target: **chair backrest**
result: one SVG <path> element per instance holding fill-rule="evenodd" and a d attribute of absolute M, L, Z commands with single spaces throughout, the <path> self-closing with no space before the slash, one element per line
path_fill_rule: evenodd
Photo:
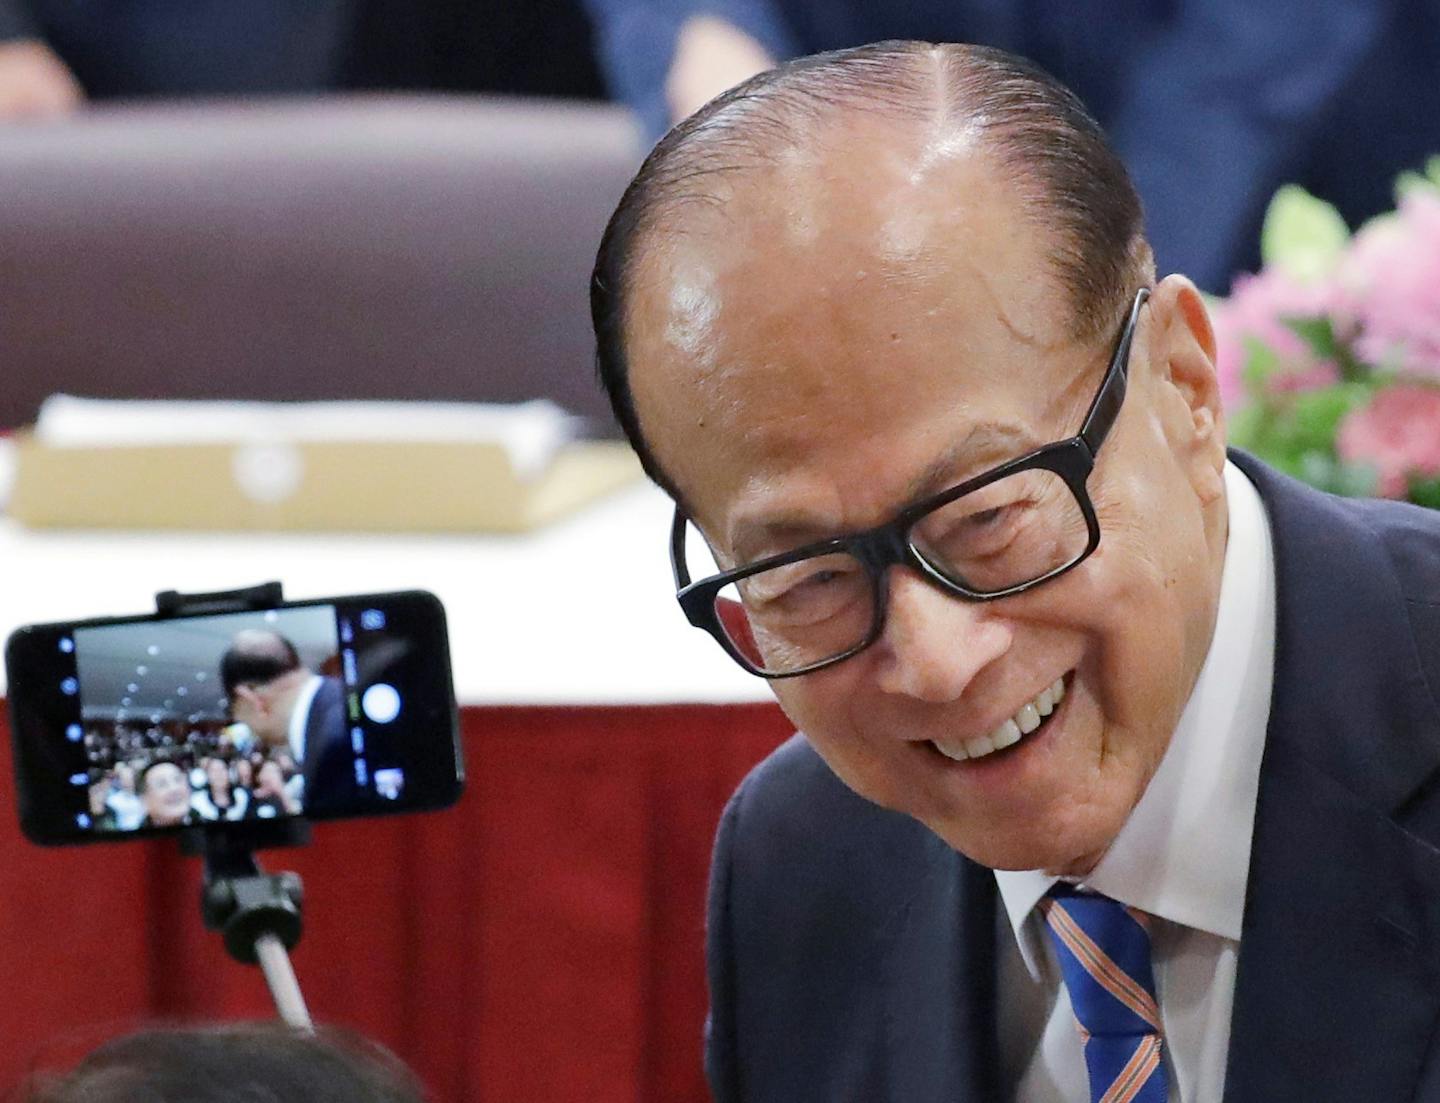
<path fill-rule="evenodd" d="M 0 127 L 0 427 L 26 423 L 47 394 L 59 391 L 96 396 L 283 399 L 384 398 L 508 401 L 547 395 L 609 432 L 609 413 L 593 377 L 587 283 L 599 234 L 640 156 L 638 131 L 620 107 L 522 99 L 384 96 L 100 107 L 65 122 Z"/>

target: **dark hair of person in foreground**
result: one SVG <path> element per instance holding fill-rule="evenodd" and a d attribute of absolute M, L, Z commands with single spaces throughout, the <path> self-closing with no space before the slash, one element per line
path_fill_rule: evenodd
<path fill-rule="evenodd" d="M 23 1103 L 424 1103 L 425 1096 L 416 1078 L 389 1051 L 350 1034 L 324 1029 L 314 1036 L 276 1024 L 235 1024 L 196 1028 L 149 1029 L 107 1043 L 89 1054 L 68 1074 L 38 1076 L 16 1098 Z"/>

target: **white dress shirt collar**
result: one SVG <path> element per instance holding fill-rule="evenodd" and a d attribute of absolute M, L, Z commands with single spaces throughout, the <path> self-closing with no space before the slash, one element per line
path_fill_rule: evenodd
<path fill-rule="evenodd" d="M 291 751 L 297 766 L 303 768 L 306 746 L 306 738 L 310 709 L 315 697 L 323 683 L 323 678 L 318 675 L 312 675 L 298 693 L 293 706 L 288 727 L 288 738 Z"/>
<path fill-rule="evenodd" d="M 1167 920 L 1236 941 L 1240 938 L 1260 769 L 1273 680 L 1275 604 L 1274 562 L 1268 523 L 1258 492 L 1240 470 L 1227 461 L 1225 471 L 1229 528 L 1215 628 L 1206 660 L 1159 768 L 1115 840 L 1084 884 L 1097 892 Z M 1057 879 L 1040 871 L 996 871 L 998 886 L 1027 969 L 1036 980 L 1041 976 L 1040 949 L 1025 934 L 1025 919 Z"/>

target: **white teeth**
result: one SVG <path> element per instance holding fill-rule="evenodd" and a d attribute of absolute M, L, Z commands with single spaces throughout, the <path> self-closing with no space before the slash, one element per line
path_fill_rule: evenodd
<path fill-rule="evenodd" d="M 997 749 L 992 737 L 986 736 L 965 741 L 965 749 L 969 758 L 975 758 L 982 757 Z"/>
<path fill-rule="evenodd" d="M 956 761 L 978 758 L 1013 745 L 1040 726 L 1043 718 L 1050 715 L 1064 697 L 1065 689 L 1063 677 L 1042 690 L 1034 699 L 1022 706 L 1015 716 L 1005 721 L 988 735 L 968 740 L 948 742 L 932 741 L 932 745 L 949 759 Z"/>
<path fill-rule="evenodd" d="M 1037 697 L 1035 701 L 1035 706 L 1040 716 L 1043 717 L 1048 716 L 1053 710 L 1055 702 L 1051 687 L 1047 686 Z"/>
<path fill-rule="evenodd" d="M 1003 749 L 1019 741 L 1022 734 L 1020 727 L 1012 720 L 1008 720 L 990 736 L 996 750 Z"/>
<path fill-rule="evenodd" d="M 1041 719 L 1039 712 L 1033 703 L 1026 703 L 1016 715 L 1015 720 L 1023 734 L 1029 734 L 1039 727 Z"/>

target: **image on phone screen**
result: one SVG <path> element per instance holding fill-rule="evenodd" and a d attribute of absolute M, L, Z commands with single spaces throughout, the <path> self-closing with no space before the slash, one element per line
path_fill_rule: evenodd
<path fill-rule="evenodd" d="M 458 796 L 460 769 L 442 611 L 429 594 L 381 595 L 223 614 L 40 626 L 17 633 L 8 647 L 24 826 L 43 841 L 68 841 L 299 816 L 322 818 L 441 807 Z"/>

